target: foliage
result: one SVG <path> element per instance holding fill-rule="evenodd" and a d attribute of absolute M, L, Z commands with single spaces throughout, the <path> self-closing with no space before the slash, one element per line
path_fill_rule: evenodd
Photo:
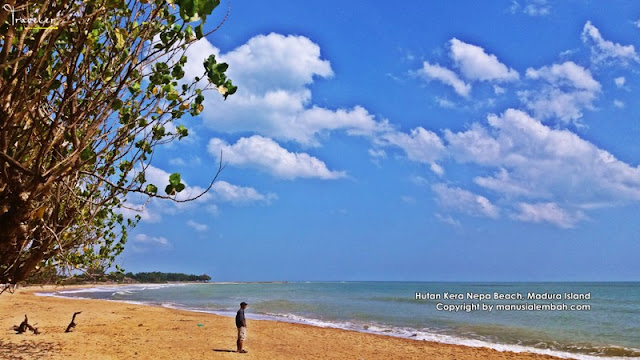
<path fill-rule="evenodd" d="M 178 282 L 191 282 L 200 281 L 205 282 L 211 280 L 211 276 L 204 274 L 200 275 L 196 275 L 180 273 L 147 272 L 141 272 L 134 274 L 129 272 L 129 273 L 124 274 L 125 278 L 129 278 L 142 283 L 155 283 Z"/>
<path fill-rule="evenodd" d="M 211 280 L 210 276 L 205 274 L 199 275 L 180 273 L 148 272 L 132 273 L 115 272 L 106 273 L 100 269 L 89 269 L 87 272 L 69 277 L 63 277 L 58 274 L 54 273 L 43 274 L 42 272 L 28 278 L 25 282 L 27 284 L 62 284 L 66 285 L 103 282 L 130 283 L 156 283 L 179 282 L 206 282 Z"/>
<path fill-rule="evenodd" d="M 136 193 L 178 201 L 175 195 L 185 188 L 178 173 L 172 174 L 164 193 L 160 193 L 156 185 L 147 183 L 145 172 L 151 162 L 155 147 L 189 135 L 187 126 L 171 124 L 185 115 L 195 116 L 203 112 L 204 90 L 215 89 L 225 98 L 237 89 L 225 75 L 228 64 L 218 63 L 212 54 L 205 62 L 202 76 L 193 81 L 185 80 L 186 48 L 203 35 L 203 25 L 220 0 L 135 0 L 38 1 L 20 5 L 11 0 L 0 11 L 0 197 L 0 283 L 15 284 L 43 268 L 50 274 L 53 268 L 67 274 L 84 269 L 108 268 L 123 250 L 127 239 L 127 230 L 140 219 L 126 219 L 122 214 L 127 194 Z"/>

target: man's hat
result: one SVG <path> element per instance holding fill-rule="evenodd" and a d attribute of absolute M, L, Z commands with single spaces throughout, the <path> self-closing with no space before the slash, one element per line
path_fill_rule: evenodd
<path fill-rule="evenodd" d="M 240 306 L 244 306 L 249 305 L 245 302 L 242 302 L 241 301 Z"/>

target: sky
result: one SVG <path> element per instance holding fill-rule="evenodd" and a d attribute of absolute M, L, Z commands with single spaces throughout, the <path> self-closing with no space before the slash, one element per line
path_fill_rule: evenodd
<path fill-rule="evenodd" d="M 220 29 L 189 48 L 186 78 L 202 74 L 202 61 L 210 54 L 230 64 L 227 73 L 240 89 L 224 102 L 216 92 L 206 92 L 205 109 L 199 116 L 180 120 L 189 130 L 191 136 L 158 150 L 146 177 L 162 190 L 170 173 L 180 172 L 187 186 L 181 197 L 193 196 L 207 187 L 221 160 L 227 165 L 211 190 L 196 201 L 181 204 L 160 200 L 129 199 L 128 205 L 139 208 L 142 218 L 118 263 L 128 271 L 170 271 L 210 275 L 216 281 L 359 281 L 640 281 L 640 117 L 640 1 L 547 1 L 543 0 L 422 2 L 342 1 L 232 1 L 229 16 Z M 208 20 L 207 28 L 214 29 L 224 16 L 228 4 L 225 0 Z"/>

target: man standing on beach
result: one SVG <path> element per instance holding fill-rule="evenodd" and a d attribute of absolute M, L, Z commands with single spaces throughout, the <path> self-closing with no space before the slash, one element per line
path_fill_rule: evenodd
<path fill-rule="evenodd" d="M 246 321 L 244 311 L 248 304 L 245 302 L 241 302 L 240 307 L 238 311 L 235 319 L 238 332 L 237 343 L 237 353 L 247 353 L 247 351 L 243 349 L 243 343 L 246 338 Z"/>

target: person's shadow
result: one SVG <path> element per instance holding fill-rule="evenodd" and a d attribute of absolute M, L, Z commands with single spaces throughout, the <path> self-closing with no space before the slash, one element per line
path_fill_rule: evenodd
<path fill-rule="evenodd" d="M 235 350 L 223 349 L 213 349 L 213 351 L 218 352 L 230 352 L 234 353 L 236 352 Z"/>

